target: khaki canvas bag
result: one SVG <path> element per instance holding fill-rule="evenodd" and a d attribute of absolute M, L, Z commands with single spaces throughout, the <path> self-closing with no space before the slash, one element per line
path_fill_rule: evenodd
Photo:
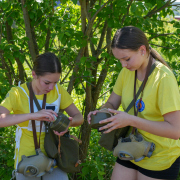
<path fill-rule="evenodd" d="M 113 151 L 115 147 L 116 147 L 118 143 L 118 139 L 121 138 L 125 138 L 130 127 L 128 125 L 127 127 L 119 128 L 121 129 L 116 129 L 110 132 L 111 133 L 103 134 L 102 132 L 100 139 L 98 143 L 101 144 L 99 145 L 110 151 Z M 140 94 L 143 88 L 144 88 L 145 83 L 144 80 L 140 87 L 136 95 L 136 100 L 137 98 Z M 150 71 L 148 76 L 150 76 L 153 71 L 158 63 L 157 61 L 151 66 Z M 135 101 L 134 98 L 133 99 L 126 110 L 124 111 L 127 112 L 133 107 Z"/>
<path fill-rule="evenodd" d="M 69 132 L 58 138 L 58 136 L 54 134 L 53 130 L 50 127 L 50 123 L 46 122 L 44 122 L 45 124 L 45 132 L 44 147 L 47 154 L 49 158 L 55 159 L 58 167 L 65 172 L 70 173 L 79 172 L 80 170 L 80 165 L 81 161 L 79 159 L 79 143 L 81 142 L 78 138 L 74 136 L 69 134 Z M 42 109 L 39 104 L 33 92 L 33 99 L 35 103 L 38 110 L 40 110 Z M 67 119 L 67 116 L 63 115 L 63 117 Z M 29 87 L 29 83 L 27 83 L 28 89 Z M 58 115 L 62 115 L 62 113 L 58 113 Z"/>

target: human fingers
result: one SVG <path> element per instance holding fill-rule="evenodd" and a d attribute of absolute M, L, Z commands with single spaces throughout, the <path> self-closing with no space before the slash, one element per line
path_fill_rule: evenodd
<path fill-rule="evenodd" d="M 99 122 L 101 124 L 105 124 L 105 125 L 99 128 L 99 131 L 105 130 L 111 127 L 111 125 L 112 127 L 114 123 L 112 123 L 112 118 L 108 118 Z"/>
<path fill-rule="evenodd" d="M 89 112 L 88 116 L 87 117 L 88 122 L 90 125 L 91 117 L 92 113 L 94 115 L 98 112 L 100 111 L 98 110 L 93 111 Z"/>
<path fill-rule="evenodd" d="M 99 124 L 105 124 L 106 122 L 106 124 L 113 121 L 114 119 L 113 115 L 112 117 L 104 119 L 104 120 L 99 121 Z"/>
<path fill-rule="evenodd" d="M 51 110 L 43 109 L 39 112 L 47 112 L 51 113 L 57 117 L 58 115 L 55 111 Z"/>
<path fill-rule="evenodd" d="M 101 127 L 102 128 L 99 128 L 100 131 L 108 129 L 112 129 L 110 131 L 106 131 L 107 133 L 115 129 L 121 128 L 123 127 L 130 126 L 130 120 L 133 119 L 128 116 L 132 116 L 124 112 L 121 113 L 123 114 L 116 114 L 116 115 L 106 119 L 99 122 L 100 124 L 104 123 L 108 123 L 106 125 Z"/>
<path fill-rule="evenodd" d="M 34 114 L 35 117 L 34 118 L 35 120 L 44 121 L 49 121 L 47 122 L 55 121 L 55 117 L 56 117 L 54 113 L 47 111 L 43 110 L 45 111 L 39 111 L 35 113 Z"/>
<path fill-rule="evenodd" d="M 56 120 L 56 116 L 50 112 L 46 112 L 46 117 L 47 121 L 48 121 L 52 122 Z"/>
<path fill-rule="evenodd" d="M 71 117 L 69 117 L 70 122 L 69 123 L 67 129 L 71 126 L 72 126 L 72 122 L 73 118 Z"/>
<path fill-rule="evenodd" d="M 62 136 L 60 135 L 62 134 L 57 131 L 53 131 L 55 135 L 56 134 L 58 136 Z"/>
<path fill-rule="evenodd" d="M 108 111 L 112 113 L 117 114 L 121 112 L 113 109 L 109 109 L 108 107 Z"/>
<path fill-rule="evenodd" d="M 71 117 L 69 117 L 69 120 L 72 121 L 74 119 Z"/>
<path fill-rule="evenodd" d="M 108 109 L 107 108 L 104 108 L 99 110 L 101 112 L 107 113 L 110 113 Z"/>
<path fill-rule="evenodd" d="M 66 130 L 61 132 L 55 131 L 54 132 L 55 134 L 59 136 L 63 136 L 68 130 L 70 125 L 70 122 L 69 124 L 66 129 Z M 72 117 L 70 117 L 68 118 L 71 119 L 72 122 Z"/>
<path fill-rule="evenodd" d="M 54 131 L 54 135 L 55 134 L 59 136 L 63 136 L 67 131 L 57 132 L 59 131 Z"/>
<path fill-rule="evenodd" d="M 55 121 L 57 116 L 58 116 L 56 112 L 52 110 L 49 110 L 43 109 L 37 112 L 40 114 L 43 114 L 45 117 L 45 115 L 47 116 L 44 118 L 47 118 L 42 120 L 49 121 Z"/>
<path fill-rule="evenodd" d="M 110 128 L 106 129 L 104 129 L 106 130 L 102 132 L 105 134 L 110 133 L 112 131 L 118 128 L 117 126 L 111 126 Z"/>

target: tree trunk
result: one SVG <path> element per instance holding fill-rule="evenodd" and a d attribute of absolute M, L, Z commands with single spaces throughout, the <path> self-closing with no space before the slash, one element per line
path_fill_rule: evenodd
<path fill-rule="evenodd" d="M 24 81 L 27 80 L 27 76 L 22 63 L 21 62 L 19 58 L 15 57 L 15 60 L 17 64 L 18 68 L 18 75 L 19 79 L 22 83 L 26 82 Z M 7 21 L 6 23 L 6 28 L 7 36 L 7 40 L 9 44 L 13 44 L 14 46 L 14 43 L 12 33 L 11 27 L 8 23 Z"/>
<path fill-rule="evenodd" d="M 28 44 L 30 53 L 33 61 L 34 61 L 36 57 L 38 54 L 36 51 L 38 51 L 35 49 L 37 49 L 34 43 L 33 36 L 30 24 L 31 24 L 30 22 L 30 18 L 28 14 L 28 9 L 24 6 L 25 4 L 25 0 L 21 0 L 23 13 L 25 25 L 26 31 L 26 35 L 29 39 Z"/>

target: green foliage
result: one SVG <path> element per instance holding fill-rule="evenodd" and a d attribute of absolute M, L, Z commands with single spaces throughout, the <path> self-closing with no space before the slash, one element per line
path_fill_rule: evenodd
<path fill-rule="evenodd" d="M 110 179 L 114 164 L 116 159 L 111 152 L 101 147 L 98 143 L 98 142 L 100 138 L 100 132 L 94 129 L 92 129 L 91 134 L 90 141 L 88 149 L 89 149 L 87 157 L 85 162 L 81 164 L 82 168 L 82 172 L 80 173 L 79 174 L 79 179 L 89 180 L 108 180 Z M 70 133 L 76 135 L 78 138 L 79 131 L 79 127 L 71 127 L 70 129 Z M 70 177 L 72 176 L 70 175 L 69 175 Z"/>
<path fill-rule="evenodd" d="M 1 180 L 9 180 L 11 177 L 12 172 L 14 168 L 14 158 L 13 160 L 14 155 L 15 137 L 15 127 L 14 126 L 10 127 L 0 128 L 0 155 L 1 159 L 0 164 L 0 174 Z"/>
<path fill-rule="evenodd" d="M 0 91 L 0 102 L 4 99 L 6 95 L 10 88 L 9 83 L 5 77 L 5 71 L 7 70 L 0 69 L 0 88 L 1 86 Z"/>
<path fill-rule="evenodd" d="M 180 30 L 180 21 L 174 20 L 171 6 L 163 7 L 167 1 L 157 0 L 132 1 L 124 0 L 113 0 L 100 10 L 102 6 L 108 0 L 96 1 L 90 1 L 86 8 L 90 7 L 89 11 L 84 14 L 85 7 L 82 12 L 77 0 L 65 0 L 61 1 L 61 5 L 55 8 L 56 1 L 43 0 L 41 3 L 34 0 L 26 0 L 24 5 L 28 10 L 30 21 L 30 26 L 34 34 L 34 39 L 32 40 L 36 46 L 36 50 L 37 54 L 45 53 L 44 50 L 54 52 L 61 61 L 63 71 L 61 79 L 61 84 L 67 89 L 74 74 L 73 90 L 71 93 L 75 104 L 83 114 L 85 114 L 87 94 L 92 94 L 91 101 L 95 102 L 94 96 L 97 94 L 97 103 L 88 104 L 92 109 L 100 107 L 107 99 L 112 91 L 114 85 L 118 75 L 122 67 L 119 61 L 112 56 L 108 49 L 110 42 L 107 41 L 108 36 L 112 37 L 117 29 L 122 27 L 131 25 L 136 26 L 143 30 L 147 35 L 150 45 L 158 50 L 170 65 L 180 85 L 180 76 L 179 72 L 180 66 L 179 36 Z M 23 79 L 27 80 L 26 76 L 30 75 L 33 63 L 29 45 L 28 44 L 29 39 L 26 35 L 26 30 L 21 3 L 16 0 L 6 1 L 8 0 L 0 1 L 0 22 L 1 26 L 0 43 L 0 102 L 4 99 L 5 95 L 12 86 L 17 85 L 17 81 L 22 80 L 20 76 L 20 64 L 23 65 L 25 71 Z M 92 129 L 89 147 L 86 160 L 82 165 L 82 172 L 80 175 L 82 179 L 110 179 L 111 173 L 115 159 L 111 153 L 102 148 L 98 145 L 99 133 Z M 0 129 L 0 136 L 9 138 L 0 138 L 2 142 L 0 145 L 0 157 L 3 157 L 0 169 L 0 175 L 11 177 L 13 150 L 14 144 L 11 138 L 14 133 L 14 127 L 9 127 Z M 80 132 L 80 128 L 71 128 L 71 131 L 78 136 Z M 9 35 L 10 31 L 7 30 L 8 25 L 10 26 L 13 38 L 9 41 Z M 91 86 L 91 92 L 87 93 L 86 86 Z M 91 33 L 87 34 L 88 28 L 92 25 Z M 48 45 L 45 50 L 46 40 L 50 37 Z M 3 148 L 11 150 L 4 153 Z M 103 70 L 107 70 L 107 74 L 102 74 Z M 102 86 L 98 86 L 99 81 L 102 81 Z M 96 15 L 93 22 L 91 18 Z M 108 34 L 110 28 L 112 33 Z M 103 76 L 106 80 L 101 80 Z M 104 26 L 107 22 L 107 27 Z M 86 51 L 83 51 L 84 46 Z M 104 29 L 108 30 L 103 32 Z"/>
<path fill-rule="evenodd" d="M 112 152 L 109 151 L 101 147 L 98 143 L 100 137 L 100 133 L 96 130 L 92 130 L 91 133 L 91 141 L 90 141 L 88 154 L 86 160 L 86 162 L 81 164 L 82 168 L 82 173 L 78 174 L 80 175 L 80 178 L 78 179 L 93 180 L 109 180 L 111 176 L 112 170 L 115 163 L 116 158 L 113 156 Z"/>

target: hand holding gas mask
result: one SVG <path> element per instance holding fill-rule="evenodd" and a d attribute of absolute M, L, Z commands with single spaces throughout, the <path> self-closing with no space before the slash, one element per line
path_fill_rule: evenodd
<path fill-rule="evenodd" d="M 36 149 L 36 155 L 28 156 L 23 155 L 22 158 L 22 160 L 18 163 L 17 172 L 22 173 L 24 176 L 29 177 L 38 177 L 42 176 L 47 173 L 51 173 L 56 165 L 56 160 L 48 157 L 43 154 L 40 148 L 38 149 Z M 50 128 L 56 132 L 60 133 L 63 132 L 65 133 L 69 127 L 70 121 L 68 117 L 61 113 L 58 113 L 58 116 L 57 116 L 55 121 L 53 122 L 45 122 L 50 124 Z M 62 133 L 61 135 L 63 135 Z"/>
<path fill-rule="evenodd" d="M 155 144 L 144 140 L 143 136 L 139 133 L 138 134 L 137 128 L 134 134 L 133 132 L 127 137 L 125 137 L 127 133 L 129 128 L 128 126 L 121 128 L 112 129 L 112 127 L 111 126 L 109 131 L 105 128 L 109 126 L 107 125 L 113 121 L 109 120 L 105 120 L 112 117 L 114 115 L 110 113 L 113 112 L 115 113 L 119 111 L 112 110 L 108 112 L 107 111 L 101 111 L 95 113 L 97 114 L 91 114 L 91 120 L 90 122 L 91 128 L 98 129 L 98 131 L 103 132 L 105 131 L 106 134 L 102 134 L 99 143 L 101 146 L 111 151 L 113 151 L 113 155 L 120 158 L 122 160 L 135 160 L 136 162 L 140 161 L 146 157 L 151 157 L 153 152 L 155 149 Z M 122 120 L 126 119 L 124 115 Z M 105 123 L 100 123 L 100 121 L 104 122 Z"/>
<path fill-rule="evenodd" d="M 100 131 L 99 128 L 107 124 L 107 123 L 100 124 L 99 122 L 102 120 L 109 118 L 113 116 L 114 115 L 107 110 L 109 109 L 103 108 L 105 109 L 101 109 L 101 110 L 96 112 L 95 114 L 91 114 L 90 118 L 91 116 L 91 119 L 90 124 L 91 128 L 95 129 L 99 129 L 97 130 Z"/>
<path fill-rule="evenodd" d="M 67 116 L 60 112 L 59 112 L 57 117 L 55 117 L 55 121 L 54 122 L 50 122 L 50 127 L 54 132 L 56 135 L 61 136 L 65 134 L 67 132 L 70 125 L 70 123 L 72 119 L 71 117 L 68 118 Z"/>

